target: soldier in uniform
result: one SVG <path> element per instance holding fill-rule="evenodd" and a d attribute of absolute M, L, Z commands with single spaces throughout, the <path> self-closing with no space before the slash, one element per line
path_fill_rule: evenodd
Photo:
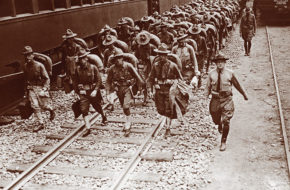
<path fill-rule="evenodd" d="M 77 58 L 78 53 L 82 47 L 86 50 L 89 50 L 85 41 L 79 38 L 76 38 L 77 34 L 72 32 L 70 29 L 67 29 L 66 34 L 62 36 L 64 40 L 61 46 L 62 50 L 62 64 L 64 65 L 65 69 L 66 76 L 65 80 L 65 84 L 67 84 L 68 88 L 65 88 L 66 93 L 68 93 L 76 87 L 73 87 L 75 74 Z"/>
<path fill-rule="evenodd" d="M 210 103 L 210 108 L 209 108 L 212 119 L 215 124 L 218 125 L 218 130 L 221 134 L 222 132 L 220 151 L 224 151 L 226 148 L 226 142 L 229 131 L 230 125 L 230 120 L 233 116 L 234 112 L 234 103 L 232 97 L 233 96 L 232 91 L 232 85 L 242 94 L 245 100 L 249 100 L 246 93 L 240 84 L 233 71 L 232 71 L 224 67 L 227 59 L 224 55 L 220 53 L 212 60 L 217 64 L 217 68 L 211 71 L 208 76 L 207 86 L 205 92 L 206 97 L 209 97 L 209 95 L 212 95 Z"/>
<path fill-rule="evenodd" d="M 185 34 L 177 38 L 178 45 L 177 43 L 177 45 L 173 47 L 172 53 L 176 54 L 180 59 L 182 64 L 182 74 L 185 81 L 189 84 L 194 76 L 198 76 L 199 74 L 197 61 L 193 47 L 192 47 L 185 42 L 185 41 L 188 36 L 189 35 Z"/>
<path fill-rule="evenodd" d="M 128 135 L 129 137 L 131 125 L 130 120 L 130 109 L 131 103 L 133 99 L 133 96 L 131 88 L 134 82 L 133 83 L 134 78 L 138 80 L 142 85 L 144 84 L 143 80 L 136 70 L 133 65 L 127 62 L 123 61 L 123 54 L 118 54 L 120 55 L 116 55 L 111 58 L 111 62 L 115 63 L 110 67 L 108 71 L 108 75 L 106 83 L 106 90 L 108 95 L 114 91 L 116 92 L 120 103 L 123 109 L 123 111 L 126 116 L 126 122 L 124 128 L 126 138 Z"/>
<path fill-rule="evenodd" d="M 201 87 L 202 81 L 202 77 L 204 66 L 205 61 L 207 61 L 208 51 L 206 40 L 201 34 L 200 36 L 201 30 L 201 29 L 199 25 L 193 25 L 189 30 L 190 36 L 192 39 L 196 41 L 197 45 L 197 50 L 196 54 L 198 65 L 199 70 L 201 74 L 200 74 L 198 83 L 198 87 Z"/>
<path fill-rule="evenodd" d="M 167 31 L 167 26 L 168 28 L 167 24 L 163 23 L 162 23 L 160 27 L 161 29 L 161 30 L 157 35 L 162 43 L 165 43 L 170 50 L 172 47 L 172 45 L 174 41 L 174 35 L 171 33 Z"/>
<path fill-rule="evenodd" d="M 147 80 L 149 74 L 151 70 L 151 65 L 150 56 L 154 53 L 153 50 L 157 48 L 156 47 L 150 43 L 150 34 L 145 32 L 142 32 L 137 35 L 137 40 L 136 38 L 137 44 L 138 44 L 136 49 L 135 54 L 139 61 L 138 66 L 138 71 L 144 80 Z M 145 106 L 147 99 L 147 89 L 146 85 L 142 87 L 144 90 L 144 99 L 143 103 Z"/>
<path fill-rule="evenodd" d="M 171 99 L 169 94 L 171 86 L 179 79 L 182 79 L 182 75 L 177 65 L 169 60 L 167 56 L 170 52 L 167 48 L 167 45 L 162 42 L 158 49 L 155 50 L 159 57 L 158 61 L 154 62 L 151 72 L 149 76 L 148 81 L 150 87 L 154 86 L 155 90 L 155 103 L 157 110 L 160 115 L 166 116 L 166 127 L 165 137 L 170 134 L 170 128 L 172 119 L 176 119 L 177 115 L 176 111 L 172 105 L 171 106 L 170 99 Z"/>
<path fill-rule="evenodd" d="M 104 67 L 110 68 L 108 67 L 112 66 L 108 64 L 109 57 L 115 55 L 123 53 L 122 49 L 119 48 L 114 45 L 114 43 L 115 43 L 117 39 L 116 37 L 111 35 L 107 35 L 104 40 L 103 43 L 104 47 L 105 45 L 105 50 L 103 54 L 104 56 L 104 61 L 103 59 Z"/>
<path fill-rule="evenodd" d="M 34 54 L 32 48 L 29 46 L 25 46 L 24 49 L 23 53 L 25 57 L 24 69 L 25 83 L 25 96 L 27 95 L 35 114 L 39 121 L 40 125 L 33 129 L 34 133 L 44 128 L 44 122 L 43 118 L 41 114 L 41 110 L 48 110 L 50 113 L 50 120 L 53 120 L 55 116 L 55 113 L 52 107 L 49 103 L 50 97 L 49 93 L 50 85 L 50 81 L 49 76 L 43 64 L 39 62 L 34 60 Z"/>
<path fill-rule="evenodd" d="M 250 54 L 251 44 L 252 46 L 251 41 L 256 32 L 256 21 L 255 17 L 251 12 L 251 10 L 248 6 L 246 9 L 246 14 L 242 17 L 240 27 L 240 34 L 244 41 L 245 55 L 245 56 L 249 56 Z"/>
<path fill-rule="evenodd" d="M 90 123 L 88 115 L 90 104 L 92 105 L 97 112 L 101 114 L 102 118 L 102 123 L 106 125 L 107 119 L 105 115 L 101 106 L 102 97 L 101 94 L 100 89 L 102 82 L 101 76 L 98 69 L 95 65 L 89 63 L 88 57 L 86 56 L 90 53 L 88 52 L 87 52 L 83 49 L 81 49 L 78 55 L 78 65 L 76 69 L 75 81 L 75 85 L 76 89 L 74 90 L 78 93 L 80 100 L 80 109 L 85 122 L 86 127 L 87 129 L 83 135 L 83 136 L 87 136 L 90 132 Z"/>

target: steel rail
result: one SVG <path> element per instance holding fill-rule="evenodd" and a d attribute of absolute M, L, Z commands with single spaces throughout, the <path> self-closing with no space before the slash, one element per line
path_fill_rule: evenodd
<path fill-rule="evenodd" d="M 162 118 L 158 124 L 154 126 L 150 133 L 139 148 L 126 166 L 124 170 L 119 174 L 117 179 L 114 179 L 114 183 L 111 187 L 110 189 L 113 190 L 117 190 L 122 188 L 122 185 L 124 185 L 128 178 L 130 173 L 133 172 L 136 167 L 141 160 L 141 153 L 144 154 L 151 148 L 152 144 L 151 142 L 150 146 L 145 147 L 148 143 L 151 138 L 156 136 L 156 132 L 159 132 L 164 125 L 167 118 L 163 117 Z M 142 153 L 142 151 L 145 148 L 145 149 Z"/>
<path fill-rule="evenodd" d="M 273 76 L 277 99 L 279 109 L 280 119 L 282 131 L 284 143 L 285 152 L 287 161 L 288 171 L 288 176 L 290 179 L 290 158 L 289 147 L 285 124 L 285 121 L 283 113 L 281 101 L 279 87 L 277 79 L 275 67 L 273 55 L 271 45 L 271 43 L 268 31 L 268 27 L 266 25 L 266 31 L 268 44 L 270 55 L 270 59 L 272 68 L 272 72 Z"/>
<path fill-rule="evenodd" d="M 39 160 L 35 163 L 29 168 L 23 172 L 14 180 L 8 186 L 3 189 L 5 190 L 17 190 L 24 186 L 26 182 L 27 182 L 33 177 L 44 167 L 48 164 L 60 154 L 62 150 L 66 148 L 80 136 L 85 130 L 85 126 L 86 125 L 82 124 L 78 127 L 70 134 L 64 139 L 60 142 L 52 149 L 48 152 Z M 95 113 L 90 119 L 90 122 L 93 123 L 97 120 L 100 115 L 99 113 Z M 107 108 L 109 104 L 103 105 L 103 109 Z"/>

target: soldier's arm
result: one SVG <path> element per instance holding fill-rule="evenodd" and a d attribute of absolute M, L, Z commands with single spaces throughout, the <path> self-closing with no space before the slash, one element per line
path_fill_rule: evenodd
<path fill-rule="evenodd" d="M 183 80 L 183 77 L 177 65 L 173 63 L 172 66 L 173 64 L 173 69 L 175 73 L 177 79 L 179 79 Z"/>
<path fill-rule="evenodd" d="M 209 74 L 208 76 L 205 90 L 205 96 L 208 98 L 211 93 L 211 79 Z"/>
<path fill-rule="evenodd" d="M 102 79 L 99 71 L 97 67 L 93 65 L 92 66 L 94 70 L 94 82 L 96 82 L 96 85 L 95 90 L 101 89 L 100 88 L 100 87 L 102 83 Z"/>
<path fill-rule="evenodd" d="M 247 95 L 245 91 L 236 77 L 234 73 L 233 72 L 231 81 L 234 86 L 244 97 L 244 99 L 248 100 L 246 99 L 248 99 Z"/>
<path fill-rule="evenodd" d="M 154 84 L 154 80 L 156 76 L 156 70 L 154 64 L 153 65 L 151 71 L 149 74 L 149 76 L 146 82 L 147 83 L 149 88 L 153 88 L 152 87 Z"/>
<path fill-rule="evenodd" d="M 198 65 L 194 49 L 190 46 L 188 46 L 191 60 L 194 66 L 194 71 L 197 76 L 198 73 Z"/>
<path fill-rule="evenodd" d="M 50 84 L 50 80 L 47 72 L 45 68 L 42 64 L 40 64 L 40 68 L 41 76 L 44 81 L 44 86 L 43 87 L 47 89 L 49 89 Z"/>
<path fill-rule="evenodd" d="M 106 83 L 105 87 L 107 94 L 111 91 L 112 87 L 113 80 L 113 76 L 112 67 L 110 67 L 108 71 L 107 80 L 106 78 Z"/>
<path fill-rule="evenodd" d="M 254 29 L 254 33 L 256 33 L 256 29 L 257 25 L 256 24 L 256 20 L 255 15 L 253 15 L 254 19 L 253 20 Z"/>
<path fill-rule="evenodd" d="M 132 64 L 128 64 L 128 68 L 130 72 L 139 82 L 144 83 L 143 79 L 141 77 L 138 73 L 136 69 L 134 68 Z"/>

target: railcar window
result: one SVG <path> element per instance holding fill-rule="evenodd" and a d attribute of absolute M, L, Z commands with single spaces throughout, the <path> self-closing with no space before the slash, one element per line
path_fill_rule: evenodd
<path fill-rule="evenodd" d="M 40 11 L 48 10 L 52 10 L 52 1 L 50 0 L 38 0 L 39 10 Z"/>
<path fill-rule="evenodd" d="M 54 0 L 55 7 L 56 9 L 59 8 L 66 8 L 66 0 Z"/>
<path fill-rule="evenodd" d="M 30 0 L 14 0 L 15 2 L 16 10 L 16 14 L 32 13 L 33 13 L 32 5 L 32 1 Z"/>
<path fill-rule="evenodd" d="M 0 3 L 0 17 L 12 16 L 12 9 L 11 5 L 10 0 L 1 0 Z"/>

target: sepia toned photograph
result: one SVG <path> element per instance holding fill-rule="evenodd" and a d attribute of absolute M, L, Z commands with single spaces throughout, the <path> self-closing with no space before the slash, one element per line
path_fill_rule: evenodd
<path fill-rule="evenodd" d="M 0 189 L 7 190 L 285 190 L 290 190 L 290 58 L 290 0 L 0 0 L 0 160 Z"/>

